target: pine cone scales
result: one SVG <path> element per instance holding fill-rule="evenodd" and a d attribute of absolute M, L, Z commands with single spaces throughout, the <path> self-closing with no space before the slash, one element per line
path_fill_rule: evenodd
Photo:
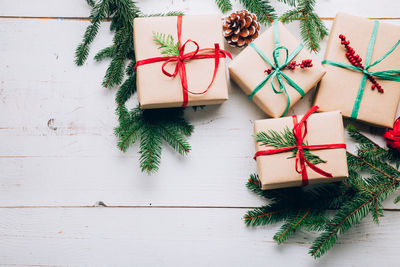
<path fill-rule="evenodd" d="M 229 44 L 236 47 L 241 47 L 245 46 L 249 44 L 258 37 L 258 33 L 260 29 L 260 25 L 255 14 L 253 14 L 246 10 L 237 11 L 225 18 L 223 25 L 223 30 L 224 36 L 228 43 Z"/>

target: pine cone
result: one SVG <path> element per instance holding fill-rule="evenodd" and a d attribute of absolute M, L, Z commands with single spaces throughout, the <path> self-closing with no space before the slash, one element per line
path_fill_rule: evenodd
<path fill-rule="evenodd" d="M 238 47 L 242 47 L 247 45 L 251 43 L 252 41 L 258 37 L 258 32 L 260 29 L 260 25 L 255 14 L 253 14 L 246 10 L 237 11 L 225 18 L 223 26 L 223 30 L 224 36 L 228 43 L 232 46 Z"/>

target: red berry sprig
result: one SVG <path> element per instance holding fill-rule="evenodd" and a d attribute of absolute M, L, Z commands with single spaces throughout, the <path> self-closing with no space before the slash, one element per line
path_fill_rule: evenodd
<path fill-rule="evenodd" d="M 301 60 L 303 61 L 299 64 L 296 63 L 296 61 L 292 61 L 285 66 L 287 68 L 291 70 L 294 70 L 296 67 L 305 68 L 313 67 L 312 60 L 310 59 L 304 59 L 306 60 Z M 266 70 L 263 72 L 270 74 L 274 68 L 271 68 Z"/>
<path fill-rule="evenodd" d="M 353 66 L 360 67 L 358 68 L 364 69 L 364 67 L 362 63 L 361 64 L 362 59 L 359 55 L 355 53 L 354 49 L 349 45 L 350 43 L 343 34 L 340 34 L 339 37 L 341 40 L 341 44 L 345 46 L 347 53 L 346 51 L 346 56 L 347 58 Z M 376 87 L 377 88 L 378 92 L 383 93 L 384 91 L 378 82 L 371 75 L 367 75 L 367 78 L 370 80 L 372 84 L 371 88 L 373 91 Z"/>

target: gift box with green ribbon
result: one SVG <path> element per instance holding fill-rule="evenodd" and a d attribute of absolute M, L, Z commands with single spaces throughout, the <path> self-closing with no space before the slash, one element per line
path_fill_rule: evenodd
<path fill-rule="evenodd" d="M 344 116 L 359 120 L 377 126 L 391 128 L 395 119 L 400 96 L 400 27 L 364 18 L 338 13 L 333 23 L 323 63 L 327 72 L 320 83 L 314 103 L 319 106 L 321 111 L 340 110 Z"/>
<path fill-rule="evenodd" d="M 256 105 L 268 115 L 275 118 L 283 116 L 287 113 L 289 109 L 320 81 L 325 71 L 319 62 L 315 61 L 305 47 L 279 22 L 275 21 L 268 29 L 246 48 L 230 63 L 229 68 L 230 76 Z"/>

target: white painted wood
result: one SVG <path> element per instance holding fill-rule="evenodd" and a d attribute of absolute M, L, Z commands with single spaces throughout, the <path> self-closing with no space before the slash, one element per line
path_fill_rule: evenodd
<path fill-rule="evenodd" d="M 265 201 L 251 194 L 244 186 L 249 175 L 257 170 L 253 160 L 252 121 L 266 117 L 241 91 L 236 85 L 231 84 L 229 101 L 220 106 L 209 107 L 196 112 L 189 110 L 184 114 L 197 127 L 190 141 L 193 149 L 188 157 L 181 157 L 168 148 L 163 149 L 163 159 L 159 173 L 151 176 L 140 173 L 136 146 L 124 154 L 117 149 L 113 129 L 117 125 L 114 98 L 115 91 L 101 88 L 100 83 L 109 62 L 95 63 L 92 59 L 95 52 L 111 43 L 112 37 L 108 30 L 109 22 L 104 23 L 92 47 L 90 58 L 83 68 L 76 67 L 73 62 L 74 51 L 89 21 L 80 19 L 88 16 L 89 10 L 84 0 L 0 0 L 0 265 L 7 266 L 224 266 L 311 266 L 319 264 L 323 266 L 393 266 L 397 264 L 396 252 L 399 248 L 398 211 L 387 211 L 379 227 L 368 218 L 340 239 L 335 249 L 316 262 L 307 253 L 312 237 L 306 232 L 280 247 L 271 240 L 279 225 L 257 228 L 246 228 L 241 219 L 246 210 L 239 207 L 256 207 Z M 383 18 L 390 23 L 400 24 L 399 13 L 400 2 L 387 0 L 377 1 L 319 0 L 316 10 L 330 28 L 332 16 L 341 11 L 363 16 Z M 213 0 L 202 1 L 188 0 L 142 0 L 137 4 L 147 13 L 182 10 L 189 14 L 212 13 L 219 12 Z M 290 111 L 300 115 L 310 107 L 312 92 Z M 86 208 L 101 201 L 110 206 L 124 206 L 127 208 Z M 71 19 L 12 19 L 5 16 L 67 18 Z M 377 134 L 367 134 L 381 145 L 385 141 Z M 294 23 L 287 26 L 299 38 L 298 26 Z M 274 2 L 280 14 L 287 9 L 284 4 Z M 384 207 L 399 210 L 389 199 Z M 322 43 L 322 50 L 316 57 L 321 60 L 327 40 Z M 236 0 L 233 8 L 241 9 Z M 354 150 L 354 143 L 349 142 L 350 150 Z M 235 56 L 239 50 L 229 49 Z M 366 134 L 370 128 L 362 126 Z"/>
<path fill-rule="evenodd" d="M 33 1 L 29 0 L 0 0 L 0 16 L 22 16 L 45 17 L 88 17 L 89 13 L 88 8 L 84 0 L 37 0 Z M 374 1 L 354 0 L 350 1 L 344 0 L 318 0 L 316 7 L 316 11 L 320 16 L 330 18 L 334 17 L 337 12 L 344 12 L 362 16 L 378 18 L 400 18 L 399 13 L 400 5 L 399 1 L 387 0 Z M 201 1 L 195 0 L 140 0 L 136 1 L 141 8 L 143 12 L 148 13 L 162 12 L 180 10 L 188 14 L 220 13 L 214 0 Z M 278 14 L 282 14 L 284 11 L 288 10 L 288 6 L 275 0 L 271 0 L 271 4 L 277 9 Z M 231 0 L 234 10 L 243 9 L 238 0 Z"/>
<path fill-rule="evenodd" d="M 158 209 L 94 208 L 66 209 L 62 208 L 42 209 L 28 209 L 0 209 L 0 264 L 7 266 L 180 266 L 396 266 L 398 259 L 397 251 L 400 247 L 398 236 L 398 228 L 399 212 L 388 212 L 377 227 L 370 218 L 355 227 L 339 239 L 336 247 L 319 260 L 314 260 L 307 253 L 315 234 L 301 233 L 284 245 L 278 245 L 271 239 L 279 225 L 265 227 L 249 228 L 244 225 L 242 218 L 246 210 L 242 209 Z"/>
<path fill-rule="evenodd" d="M 82 21 L 38 20 L 28 19 L 0 19 L 1 38 L 0 49 L 0 115 L 0 170 L 0 191 L 0 206 L 92 205 L 98 201 L 104 201 L 107 205 L 216 206 L 257 206 L 264 202 L 248 192 L 244 185 L 250 174 L 257 171 L 252 156 L 254 149 L 252 135 L 252 122 L 265 116 L 233 83 L 230 89 L 230 100 L 221 106 L 211 106 L 196 112 L 189 110 L 185 114 L 196 127 L 194 134 L 190 139 L 193 149 L 187 158 L 180 156 L 168 148 L 164 149 L 162 163 L 159 173 L 151 176 L 141 173 L 138 164 L 137 146 L 124 155 L 117 149 L 113 129 L 118 123 L 113 111 L 115 107 L 113 90 L 104 89 L 99 85 L 108 63 L 95 63 L 92 59 L 94 53 L 111 42 L 112 37 L 108 30 L 108 22 L 103 25 L 94 44 L 87 64 L 83 67 L 76 67 L 73 62 L 74 50 L 88 22 Z M 308 109 L 312 97 L 312 92 L 290 111 L 300 114 Z M 296 24 L 289 24 L 289 29 L 298 35 Z M 388 207 L 397 208 L 389 202 Z M 230 49 L 236 55 L 238 50 Z M 322 58 L 321 52 L 317 57 Z"/>

